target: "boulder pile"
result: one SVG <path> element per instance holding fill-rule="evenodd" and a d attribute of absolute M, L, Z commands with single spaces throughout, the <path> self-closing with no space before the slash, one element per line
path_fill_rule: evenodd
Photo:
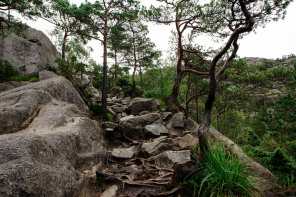
<path fill-rule="evenodd" d="M 177 193 L 181 190 L 180 184 L 184 179 L 194 168 L 190 149 L 195 148 L 198 143 L 197 133 L 199 125 L 188 117 L 187 121 L 182 112 L 173 113 L 160 110 L 159 100 L 146 98 L 135 98 L 123 97 L 118 87 L 117 92 L 109 95 L 108 102 L 108 107 L 109 113 L 113 115 L 112 121 L 103 123 L 105 134 L 105 138 L 108 144 L 107 159 L 107 164 L 105 169 L 97 172 L 97 179 L 100 184 L 98 195 L 107 196 L 170 196 Z M 233 154 L 248 162 L 250 168 L 259 178 L 258 184 L 262 190 L 268 189 L 273 186 L 275 178 L 271 172 L 256 162 L 247 157 L 239 147 L 212 127 L 209 133 L 210 139 L 215 139 L 227 145 Z M 118 188 L 118 182 L 123 186 Z"/>

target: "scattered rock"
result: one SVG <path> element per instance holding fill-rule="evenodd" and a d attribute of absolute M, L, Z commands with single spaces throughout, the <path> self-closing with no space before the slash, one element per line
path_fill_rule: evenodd
<path fill-rule="evenodd" d="M 117 185 L 113 185 L 109 187 L 103 192 L 103 194 L 99 197 L 116 197 L 117 195 L 117 194 L 119 187 Z"/>
<path fill-rule="evenodd" d="M 123 101 L 122 99 L 122 103 L 125 105 L 127 105 L 131 99 L 130 97 L 125 97 Z"/>
<path fill-rule="evenodd" d="M 134 156 L 135 152 L 134 153 L 133 147 L 129 147 L 131 148 L 122 148 L 114 149 L 112 152 L 112 156 L 116 158 L 123 159 L 130 159 Z"/>
<path fill-rule="evenodd" d="M 130 108 L 131 112 L 131 114 L 138 114 L 144 111 L 148 111 L 151 112 L 159 109 L 160 107 L 160 105 L 157 99 L 151 98 L 152 99 L 142 98 L 133 98 L 129 103 L 128 107 Z"/>
<path fill-rule="evenodd" d="M 143 131 L 145 126 L 151 124 L 155 121 L 160 118 L 158 113 L 151 113 L 144 115 L 140 116 L 136 116 L 132 115 L 122 118 L 119 121 L 119 128 L 125 136 L 129 137 L 131 139 L 136 140 L 140 139 L 144 139 L 144 131 Z"/>
<path fill-rule="evenodd" d="M 115 96 L 119 97 L 119 95 L 122 89 L 118 86 L 114 86 L 116 87 L 112 87 L 110 90 L 110 96 L 113 97 L 117 97 Z"/>
<path fill-rule="evenodd" d="M 110 128 L 114 129 L 118 127 L 118 124 L 111 122 L 104 122 L 105 129 L 106 128 Z"/>
<path fill-rule="evenodd" d="M 190 161 L 191 161 L 191 157 L 190 152 L 189 150 L 186 150 L 182 151 L 167 151 L 160 154 L 156 156 L 151 157 L 147 160 L 154 160 L 157 166 L 167 168 L 174 168 L 172 167 L 176 164 L 184 164 Z"/>
<path fill-rule="evenodd" d="M 167 125 L 167 129 L 168 128 L 170 133 L 173 135 L 181 135 L 183 133 L 184 125 L 184 121 L 183 119 L 184 117 L 182 112 L 181 112 L 174 114 L 173 117 L 172 117 Z"/>
<path fill-rule="evenodd" d="M 162 116 L 163 121 L 164 120 L 168 118 L 172 113 L 173 112 L 164 112 Z"/>
<path fill-rule="evenodd" d="M 115 113 L 119 113 L 124 112 L 126 108 L 124 107 L 114 106 L 112 107 Z"/>
<path fill-rule="evenodd" d="M 141 155 L 142 155 L 145 157 L 155 156 L 156 155 L 160 153 L 171 149 L 172 147 L 172 139 L 169 138 L 165 136 L 161 136 L 161 137 L 155 139 L 151 142 L 147 142 L 142 144 L 140 151 Z"/>
<path fill-rule="evenodd" d="M 190 134 L 188 134 L 182 137 L 178 137 L 178 138 L 174 140 L 174 144 L 178 145 L 179 146 L 183 149 L 188 148 L 195 148 L 196 146 L 199 142 L 198 138 L 196 137 L 194 137 Z"/>
<path fill-rule="evenodd" d="M 145 128 L 145 132 L 148 134 L 150 134 L 154 136 L 159 136 L 163 134 L 168 134 L 168 129 L 164 126 L 160 124 L 156 124 L 158 125 L 146 125 Z"/>
<path fill-rule="evenodd" d="M 149 114 L 149 111 L 143 111 L 138 114 L 140 115 L 144 115 Z"/>

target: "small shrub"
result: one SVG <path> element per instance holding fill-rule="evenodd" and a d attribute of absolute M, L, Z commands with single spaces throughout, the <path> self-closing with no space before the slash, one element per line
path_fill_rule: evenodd
<path fill-rule="evenodd" d="M 4 60 L 0 58 L 0 82 L 3 82 L 11 80 L 12 77 L 19 76 L 18 71 L 6 60 Z"/>
<path fill-rule="evenodd" d="M 96 104 L 92 104 L 90 108 L 92 112 L 96 114 L 100 114 L 101 112 L 101 106 L 100 108 L 99 104 L 95 103 Z"/>
<path fill-rule="evenodd" d="M 184 182 L 188 184 L 193 185 L 194 193 L 194 197 L 197 193 L 198 196 L 252 196 L 256 188 L 255 187 L 253 181 L 252 183 L 253 178 L 248 172 L 245 164 L 241 163 L 237 157 L 231 155 L 227 155 L 226 151 L 224 147 L 218 144 L 216 144 L 215 148 L 209 148 L 209 151 L 207 152 L 203 163 L 199 162 L 199 167 L 191 176 L 189 180 Z"/>
<path fill-rule="evenodd" d="M 112 114 L 108 113 L 107 112 L 107 117 L 109 122 L 113 122 L 114 118 Z"/>

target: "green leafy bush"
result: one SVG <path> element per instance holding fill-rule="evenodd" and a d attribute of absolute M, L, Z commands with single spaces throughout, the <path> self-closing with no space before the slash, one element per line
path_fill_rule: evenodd
<path fill-rule="evenodd" d="M 247 172 L 246 164 L 241 163 L 241 161 L 236 157 L 232 155 L 227 154 L 224 145 L 216 144 L 215 148 L 209 148 L 206 154 L 205 158 L 203 162 L 198 162 L 199 166 L 197 170 L 189 177 L 187 179 L 185 183 L 193 186 L 194 192 L 194 196 L 198 195 L 199 196 L 252 196 L 256 188 L 254 184 L 254 177 Z"/>
<path fill-rule="evenodd" d="M 3 60 L 1 57 L 0 60 L 0 82 L 3 82 L 11 80 L 12 77 L 19 76 L 19 74 L 17 70 L 6 60 Z"/>

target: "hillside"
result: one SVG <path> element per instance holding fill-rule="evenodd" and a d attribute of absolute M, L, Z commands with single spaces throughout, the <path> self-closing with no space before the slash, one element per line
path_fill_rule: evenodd
<path fill-rule="evenodd" d="M 87 75 L 67 79 L 52 72 L 55 71 L 59 74 L 64 74 L 58 65 L 52 64 L 59 54 L 43 33 L 29 28 L 26 38 L 13 34 L 2 40 L 1 58 L 8 58 L 14 68 L 10 68 L 8 62 L 1 60 L 1 67 L 13 70 L 13 76 L 3 75 L 6 82 L 0 83 L 0 186 L 0 196 L 159 196 L 192 195 L 192 191 L 180 183 L 194 170 L 201 153 L 198 147 L 198 132 L 200 125 L 193 120 L 196 115 L 194 102 L 182 109 L 183 91 L 179 96 L 180 107 L 176 106 L 171 112 L 164 109 L 165 104 L 164 97 L 152 98 L 132 98 L 130 82 L 111 88 L 108 95 L 107 106 L 109 121 L 101 121 L 100 110 L 102 96 L 88 79 Z M 213 124 L 217 129 L 211 126 L 208 135 L 209 143 L 213 145 L 222 144 L 230 155 L 240 160 L 255 178 L 254 185 L 262 195 L 274 195 L 270 190 L 275 188 L 278 179 L 272 173 L 280 173 L 284 170 L 295 168 L 295 161 L 289 146 L 293 145 L 294 136 L 291 140 L 283 139 L 283 144 L 276 144 L 277 136 L 269 132 L 270 128 L 261 129 L 255 116 L 263 114 L 261 107 L 276 111 L 270 101 L 276 102 L 294 88 L 294 78 L 289 79 L 295 71 L 293 65 L 295 57 L 291 56 L 280 60 L 270 60 L 255 58 L 234 61 L 227 72 L 218 93 L 213 114 Z M 152 70 L 142 74 L 145 81 L 142 92 L 144 96 L 153 95 L 153 91 L 164 87 L 154 79 L 158 77 L 155 73 L 151 79 Z M 168 76 L 173 73 L 167 72 L 160 79 L 169 84 Z M 186 77 L 181 88 L 185 90 L 191 79 Z M 232 102 L 236 103 L 222 105 L 230 108 L 219 108 L 220 102 Z M 203 105 L 204 99 L 201 94 L 198 106 Z M 24 62 L 26 69 L 16 72 Z M 43 57 L 43 53 L 50 48 L 52 52 Z M 205 81 L 204 87 L 209 83 L 201 77 L 198 82 Z M 277 162 L 283 162 L 283 168 L 278 168 Z M 153 87 L 148 88 L 147 83 L 154 83 Z M 267 147 L 269 140 L 273 140 L 271 146 Z M 277 195 L 285 195 L 284 190 Z M 260 71 L 253 76 L 254 70 Z M 287 133 L 286 137 L 291 137 L 291 133 Z M 197 110 L 203 111 L 202 107 Z M 166 67 L 163 70 L 172 68 Z"/>

